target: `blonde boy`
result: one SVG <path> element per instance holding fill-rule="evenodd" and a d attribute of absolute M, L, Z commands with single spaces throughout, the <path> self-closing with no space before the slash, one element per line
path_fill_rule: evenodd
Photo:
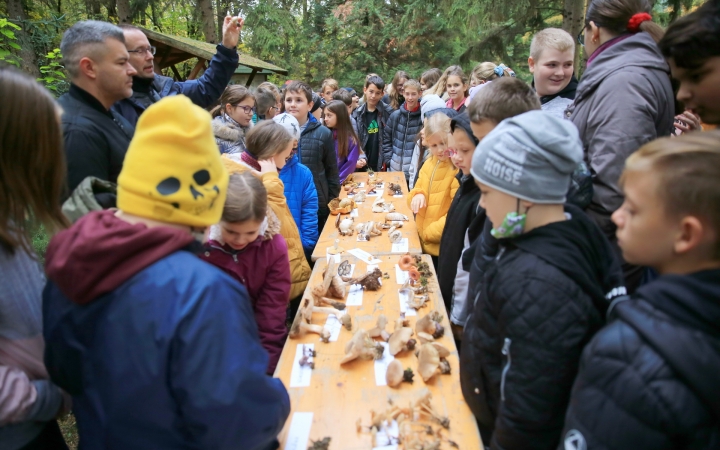
<path fill-rule="evenodd" d="M 720 444 L 720 391 L 717 378 L 720 371 L 720 131 L 692 133 L 678 138 L 665 138 L 648 143 L 627 159 L 621 182 L 625 198 L 623 205 L 612 215 L 623 256 L 628 263 L 652 267 L 660 273 L 660 278 L 639 288 L 633 296 L 621 298 L 611 304 L 608 314 L 611 323 L 599 332 L 586 347 L 572 393 L 563 435 L 566 448 L 610 449 L 717 448 Z"/>
<path fill-rule="evenodd" d="M 575 45 L 573 37 L 564 30 L 556 28 L 549 28 L 536 33 L 531 42 L 530 53 L 528 60 L 529 69 L 533 76 L 533 85 L 541 101 L 542 109 L 549 112 L 558 117 L 563 118 L 566 107 L 573 102 L 578 82 L 573 76 L 574 67 Z"/>

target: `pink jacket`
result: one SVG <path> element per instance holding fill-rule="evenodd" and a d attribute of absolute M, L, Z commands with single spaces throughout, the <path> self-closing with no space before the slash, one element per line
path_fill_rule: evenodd
<path fill-rule="evenodd" d="M 291 279 L 287 245 L 283 237 L 279 233 L 281 223 L 269 208 L 266 220 L 265 229 L 257 239 L 242 250 L 236 251 L 223 243 L 217 225 L 211 230 L 210 239 L 201 258 L 223 270 L 246 287 L 250 296 L 262 346 L 268 351 L 270 357 L 267 373 L 273 375 L 287 336 L 286 321 L 286 311 L 290 291 Z"/>

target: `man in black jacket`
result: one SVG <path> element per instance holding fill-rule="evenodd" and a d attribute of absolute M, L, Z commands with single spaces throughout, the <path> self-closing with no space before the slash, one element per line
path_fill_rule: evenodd
<path fill-rule="evenodd" d="M 170 77 L 156 74 L 154 64 L 155 47 L 151 46 L 147 37 L 141 29 L 131 25 L 121 25 L 130 57 L 130 62 L 137 72 L 133 79 L 133 93 L 131 97 L 120 101 L 112 108 L 124 117 L 134 126 L 142 113 L 151 105 L 166 96 L 181 94 L 187 96 L 195 104 L 204 108 L 213 105 L 220 97 L 238 66 L 239 57 L 236 49 L 243 24 L 243 19 L 228 16 L 224 18 L 222 44 L 217 45 L 217 52 L 210 61 L 207 69 L 199 79 L 177 82 Z"/>
<path fill-rule="evenodd" d="M 661 275 L 659 279 L 639 288 L 633 296 L 620 298 L 609 309 L 610 323 L 595 336 L 585 349 L 568 408 L 561 449 L 615 450 L 646 449 L 719 449 L 720 443 L 720 132 L 714 131 L 657 140 L 645 145 L 628 158 L 623 176 L 624 205 L 613 214 L 619 244 L 627 262 L 655 268 Z"/>
<path fill-rule="evenodd" d="M 71 192 L 86 177 L 91 176 L 116 183 L 128 147 L 134 132 L 134 127 L 121 116 L 109 110 L 115 102 L 132 95 L 132 77 L 136 72 L 130 63 L 122 31 L 116 26 L 109 23 L 97 21 L 86 21 L 76 23 L 64 33 L 61 45 L 63 60 L 71 81 L 71 89 L 58 100 L 63 109 L 62 123 L 68 174 L 68 186 Z"/>
<path fill-rule="evenodd" d="M 620 265 L 602 231 L 578 208 L 563 205 L 572 172 L 583 156 L 577 130 L 570 122 L 539 111 L 531 111 L 502 122 L 483 139 L 474 154 L 471 172 L 481 190 L 481 204 L 493 226 L 493 235 L 499 240 L 500 250 L 485 278 L 483 302 L 475 305 L 464 330 L 460 367 L 463 395 L 478 421 L 484 442 L 494 449 L 513 450 L 554 449 L 560 440 L 567 404 L 583 347 L 603 324 L 609 298 L 625 293 Z"/>

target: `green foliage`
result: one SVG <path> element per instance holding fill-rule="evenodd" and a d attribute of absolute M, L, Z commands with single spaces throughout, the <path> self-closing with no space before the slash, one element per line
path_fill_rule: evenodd
<path fill-rule="evenodd" d="M 32 247 L 40 262 L 44 265 L 45 258 L 45 254 L 49 243 L 49 237 L 46 231 L 42 225 L 39 225 L 32 234 Z"/>
<path fill-rule="evenodd" d="M 60 50 L 56 48 L 52 51 L 47 53 L 46 58 L 46 64 L 39 67 L 40 72 L 42 76 L 36 80 L 40 82 L 57 96 L 65 92 L 69 89 L 69 83 L 64 72 L 64 68 L 61 63 L 62 57 Z"/>
<path fill-rule="evenodd" d="M 12 50 L 20 50 L 20 47 L 17 43 L 17 38 L 15 31 L 19 30 L 22 28 L 8 20 L 8 19 L 0 17 L 0 61 L 19 67 L 20 65 L 19 60 Z"/>

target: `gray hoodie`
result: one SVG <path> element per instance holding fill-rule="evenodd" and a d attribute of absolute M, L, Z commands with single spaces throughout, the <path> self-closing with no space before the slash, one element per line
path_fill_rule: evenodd
<path fill-rule="evenodd" d="M 612 45 L 595 58 L 584 73 L 577 90 L 574 104 L 569 106 L 566 113 L 578 128 L 584 149 L 584 157 L 593 175 L 593 199 L 587 210 L 609 238 L 614 239 L 615 228 L 609 217 L 623 203 L 623 195 L 618 183 L 626 158 L 646 143 L 657 138 L 670 135 L 673 127 L 674 113 L 674 97 L 669 75 L 669 68 L 656 44 L 649 34 L 640 32 Z"/>

